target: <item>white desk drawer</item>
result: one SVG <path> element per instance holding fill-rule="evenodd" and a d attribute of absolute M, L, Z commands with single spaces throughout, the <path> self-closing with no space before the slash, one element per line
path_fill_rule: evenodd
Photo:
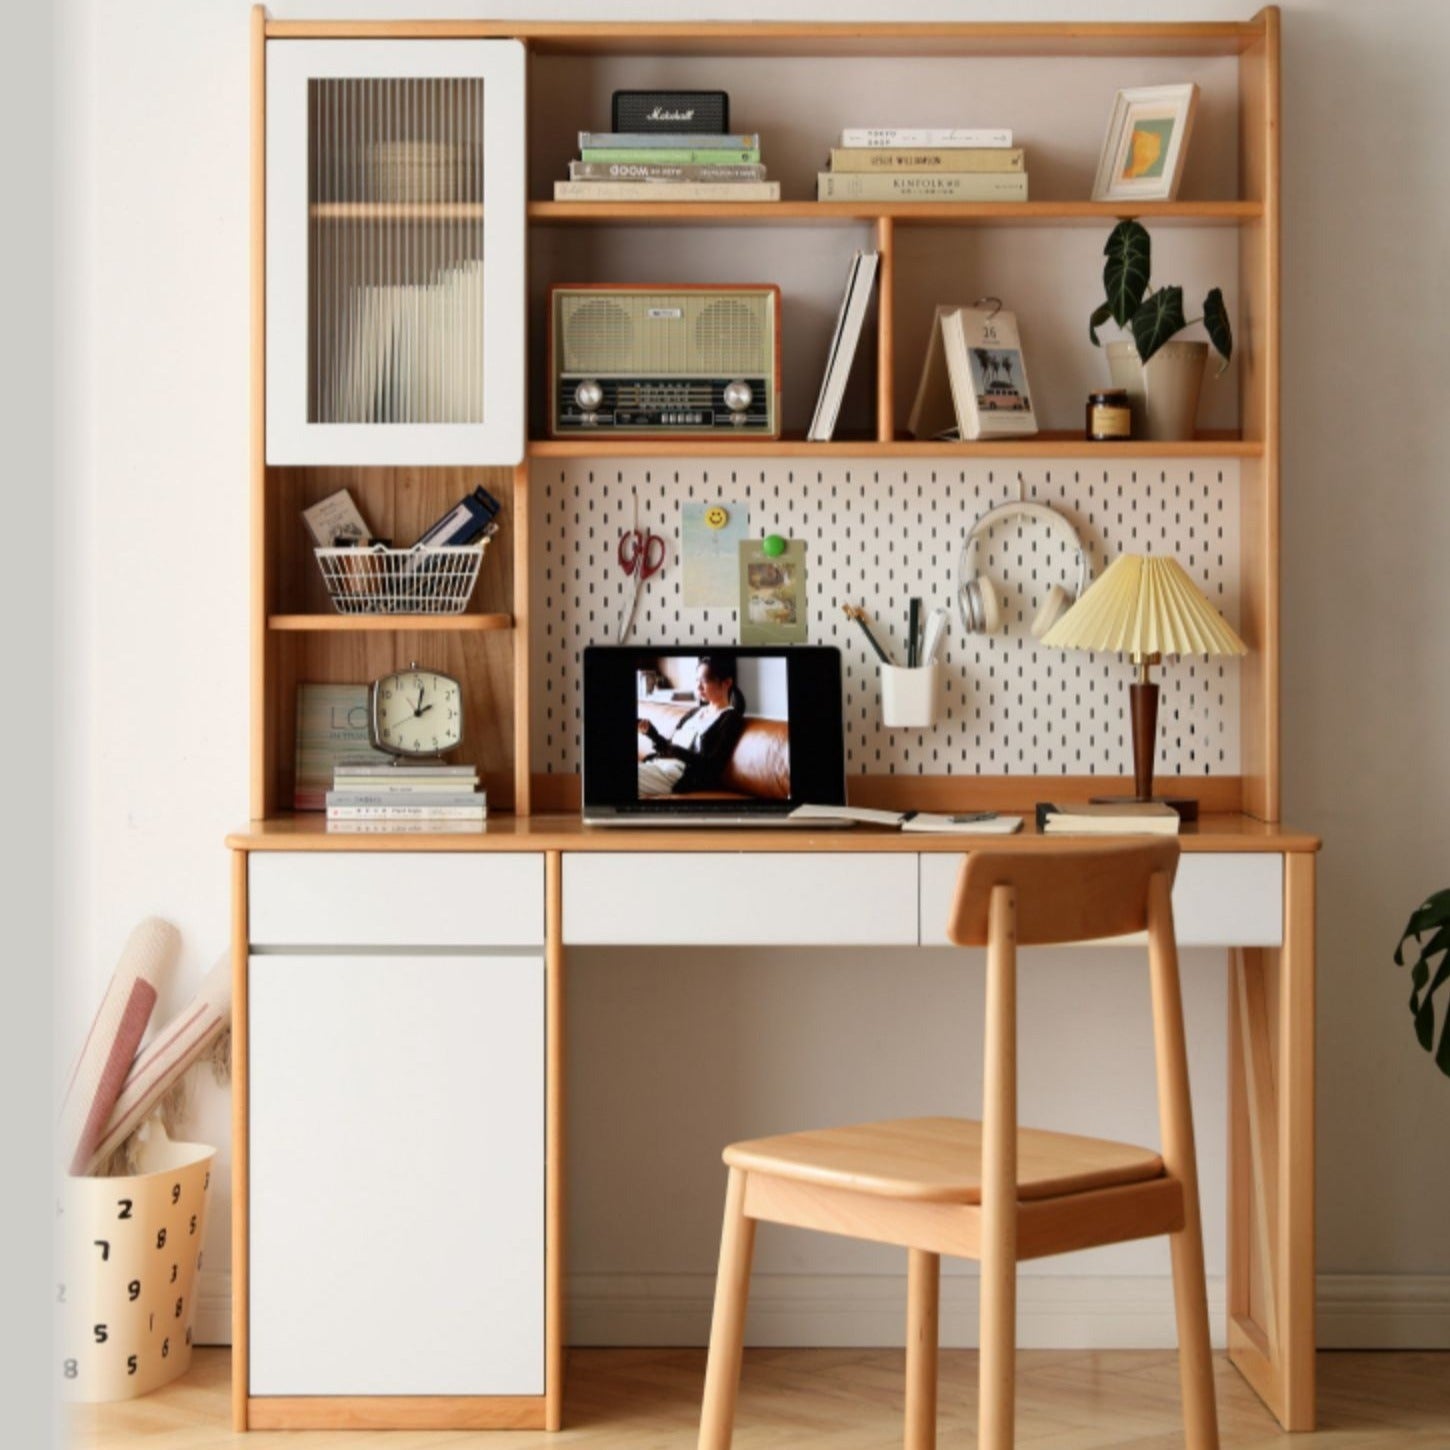
<path fill-rule="evenodd" d="M 664 945 L 916 945 L 918 876 L 915 854 L 815 853 L 662 853 L 568 853 L 563 863 L 563 930 L 565 943 Z"/>
<path fill-rule="evenodd" d="M 1260 853 L 1194 853 L 1181 856 L 1173 894 L 1176 935 L 1180 946 L 1277 946 L 1283 943 L 1283 867 L 1281 855 Z M 921 857 L 921 941 L 923 945 L 947 945 L 945 930 L 962 856 L 935 853 Z M 1119 943 L 1136 938 L 1113 939 Z"/>
<path fill-rule="evenodd" d="M 251 943 L 262 946 L 542 946 L 544 939 L 544 865 L 541 853 L 383 853 L 253 852 L 249 859 L 249 927 Z"/>

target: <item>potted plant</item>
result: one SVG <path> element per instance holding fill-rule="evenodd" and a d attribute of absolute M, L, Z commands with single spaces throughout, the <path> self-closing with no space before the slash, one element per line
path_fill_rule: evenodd
<path fill-rule="evenodd" d="M 1411 968 L 1412 991 L 1409 1004 L 1417 1038 L 1423 1050 L 1433 1053 L 1435 1062 L 1442 1072 L 1450 1076 L 1450 1010 L 1442 1011 L 1438 1025 L 1438 1047 L 1434 995 L 1450 978 L 1450 888 L 1433 894 L 1412 914 L 1394 954 L 1395 964 Z"/>
<path fill-rule="evenodd" d="M 1106 299 L 1092 314 L 1088 331 L 1095 346 L 1101 346 L 1096 330 L 1110 320 L 1129 331 L 1132 339 L 1109 343 L 1106 348 L 1113 385 L 1128 391 L 1136 436 L 1161 441 L 1192 439 L 1209 343 L 1173 339 L 1185 328 L 1202 321 L 1212 345 L 1222 358 L 1220 375 L 1233 354 L 1231 328 L 1221 289 L 1214 287 L 1206 296 L 1201 318 L 1185 318 L 1182 287 L 1173 284 L 1149 291 L 1151 244 L 1147 229 L 1131 218 L 1116 225 L 1106 242 L 1103 278 Z"/>

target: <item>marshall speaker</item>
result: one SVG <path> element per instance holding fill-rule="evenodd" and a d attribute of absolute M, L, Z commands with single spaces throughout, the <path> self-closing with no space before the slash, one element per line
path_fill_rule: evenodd
<path fill-rule="evenodd" d="M 729 132 L 729 102 L 727 92 L 719 91 L 616 90 L 612 98 L 612 130 L 617 133 L 647 134 L 652 133 L 719 135 Z"/>
<path fill-rule="evenodd" d="M 654 288 L 607 284 L 592 286 L 553 286 L 550 291 L 550 432 L 558 438 L 587 435 L 779 437 L 780 388 L 779 288 L 773 285 L 684 285 Z"/>

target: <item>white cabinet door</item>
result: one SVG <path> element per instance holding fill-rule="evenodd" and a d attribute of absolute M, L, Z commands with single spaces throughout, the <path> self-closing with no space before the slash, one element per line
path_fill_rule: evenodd
<path fill-rule="evenodd" d="M 1283 938 L 1283 857 L 1273 853 L 1192 853 L 1181 855 L 1172 896 L 1177 941 L 1180 946 L 1279 946 Z M 946 925 L 963 856 L 952 854 L 923 854 L 921 866 L 921 944 L 947 946 Z M 1120 945 L 1143 940 L 1141 933 L 1104 943 Z"/>
<path fill-rule="evenodd" d="M 539 955 L 329 955 L 253 955 L 249 966 L 250 1308 L 250 1393 L 254 1395 L 536 1395 L 544 1389 L 544 971 Z"/>
<path fill-rule="evenodd" d="M 266 457 L 269 464 L 514 464 L 523 457 L 525 433 L 525 54 L 521 43 L 507 40 L 281 40 L 266 47 Z"/>

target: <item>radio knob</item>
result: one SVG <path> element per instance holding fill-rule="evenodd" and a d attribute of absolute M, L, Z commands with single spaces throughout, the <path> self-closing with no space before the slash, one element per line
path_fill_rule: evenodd
<path fill-rule="evenodd" d="M 575 400 L 580 409 L 587 413 L 592 413 L 599 409 L 605 399 L 601 385 L 595 380 L 587 379 L 580 382 L 575 389 Z"/>
<path fill-rule="evenodd" d="M 753 399 L 753 392 L 748 383 L 742 380 L 734 380 L 726 385 L 723 391 L 723 400 L 727 408 L 734 413 L 741 413 L 749 408 Z"/>

